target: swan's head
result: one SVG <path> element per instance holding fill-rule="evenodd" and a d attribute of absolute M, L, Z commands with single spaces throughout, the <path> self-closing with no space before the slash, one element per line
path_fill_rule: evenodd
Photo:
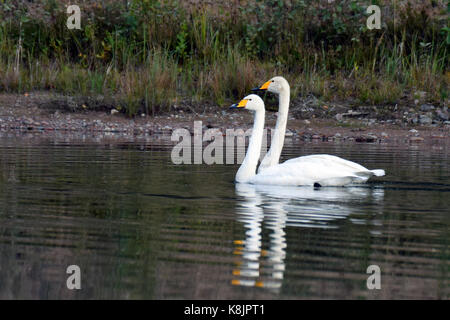
<path fill-rule="evenodd" d="M 264 110 L 264 103 L 262 99 L 257 95 L 255 94 L 251 94 L 242 99 L 239 103 L 231 105 L 230 109 L 245 109 L 255 111 Z"/>
<path fill-rule="evenodd" d="M 280 76 L 276 76 L 266 82 L 260 87 L 252 89 L 252 91 L 266 91 L 266 90 L 273 93 L 279 94 L 282 92 L 291 90 L 289 84 L 285 78 Z"/>

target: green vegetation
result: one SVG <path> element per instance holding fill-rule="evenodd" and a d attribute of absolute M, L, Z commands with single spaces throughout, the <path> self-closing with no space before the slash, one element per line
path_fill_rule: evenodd
<path fill-rule="evenodd" d="M 397 103 L 404 97 L 414 99 L 415 92 L 425 91 L 429 102 L 444 104 L 448 98 L 448 50 L 450 42 L 448 15 L 448 4 L 443 1 L 414 1 L 408 6 L 394 8 L 391 1 L 338 1 L 334 2 L 306 0 L 231 1 L 211 6 L 199 1 L 193 3 L 169 0 L 93 1 L 80 1 L 82 30 L 69 30 L 66 26 L 68 15 L 63 1 L 45 0 L 37 4 L 22 0 L 8 1 L 0 0 L 0 92 L 25 92 L 33 90 L 52 90 L 70 95 L 100 95 L 114 97 L 118 107 L 132 115 L 138 112 L 152 113 L 167 110 L 176 103 L 202 103 L 210 101 L 221 105 L 240 98 L 252 88 L 275 75 L 283 75 L 290 81 L 293 96 L 311 94 L 326 100 L 351 98 L 362 103 L 384 104 Z M 372 3 L 382 6 L 382 30 L 367 30 L 365 9 Z"/>

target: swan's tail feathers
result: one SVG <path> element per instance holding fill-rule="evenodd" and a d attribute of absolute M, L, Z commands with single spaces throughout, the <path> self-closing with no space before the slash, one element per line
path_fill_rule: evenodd
<path fill-rule="evenodd" d="M 385 171 L 382 169 L 375 169 L 373 170 L 372 170 L 356 172 L 355 175 L 368 179 L 369 178 L 372 176 L 383 176 L 385 175 Z"/>
<path fill-rule="evenodd" d="M 375 169 L 373 170 L 369 170 L 376 176 L 383 176 L 385 175 L 385 171 L 382 169 Z"/>

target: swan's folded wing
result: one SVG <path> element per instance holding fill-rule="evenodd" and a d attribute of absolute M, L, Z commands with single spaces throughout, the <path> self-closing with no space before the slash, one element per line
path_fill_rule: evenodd
<path fill-rule="evenodd" d="M 324 154 L 319 154 L 315 155 L 311 155 L 299 157 L 287 160 L 285 163 L 297 162 L 302 163 L 314 163 L 318 165 L 324 166 L 330 166 L 337 170 L 346 170 L 344 171 L 350 170 L 354 172 L 361 171 L 368 171 L 368 169 L 359 164 L 336 156 Z"/>
<path fill-rule="evenodd" d="M 314 183 L 319 183 L 324 186 L 342 186 L 351 183 L 357 183 L 366 181 L 372 174 L 369 170 L 364 170 L 368 174 L 362 175 L 355 174 L 354 170 L 348 166 L 342 165 L 338 163 L 328 163 L 321 161 L 307 161 L 303 159 L 300 161 L 287 161 L 278 165 L 270 167 L 255 176 L 251 179 L 250 183 L 261 184 L 284 185 L 314 185 Z"/>

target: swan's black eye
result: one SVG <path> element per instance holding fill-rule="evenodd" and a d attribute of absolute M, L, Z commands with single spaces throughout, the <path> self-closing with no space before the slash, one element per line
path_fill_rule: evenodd
<path fill-rule="evenodd" d="M 249 101 L 252 101 L 252 99 L 249 99 Z"/>
<path fill-rule="evenodd" d="M 275 80 L 272 80 L 272 84 L 274 81 Z"/>

